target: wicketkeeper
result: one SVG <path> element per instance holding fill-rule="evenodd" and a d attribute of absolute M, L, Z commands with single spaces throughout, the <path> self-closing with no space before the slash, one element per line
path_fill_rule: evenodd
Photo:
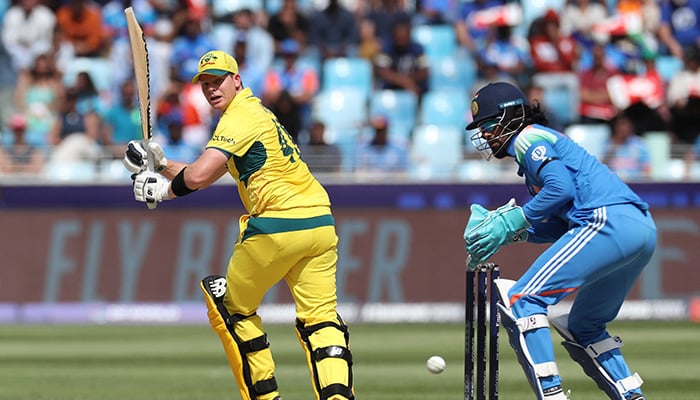
<path fill-rule="evenodd" d="M 550 323 L 564 337 L 563 345 L 570 355 L 612 400 L 643 400 L 640 376 L 630 371 L 621 353 L 622 341 L 608 333 L 605 326 L 615 318 L 635 281 L 651 257 L 656 245 L 656 229 L 647 205 L 624 183 L 603 164 L 563 134 L 547 127 L 547 121 L 537 102 L 531 104 L 521 90 L 509 83 L 499 82 L 485 85 L 474 96 L 470 106 L 473 120 L 466 128 L 475 132 L 471 138 L 474 145 L 487 159 L 513 157 L 519 167 L 518 174 L 524 177 L 532 199 L 521 207 L 512 200 L 492 212 L 477 204 L 472 205 L 471 214 L 464 235 L 471 268 L 493 256 L 501 247 L 514 242 L 552 243 L 517 281 L 499 280 L 502 322 L 509 334 L 509 340 L 531 386 L 540 400 L 564 400 L 568 397 L 563 391 L 551 341 Z M 548 307 L 575 293 L 576 297 L 568 315 L 548 319 Z"/>
<path fill-rule="evenodd" d="M 125 165 L 135 174 L 134 191 L 137 200 L 154 204 L 206 188 L 228 172 L 238 183 L 238 192 L 247 213 L 239 218 L 240 235 L 234 246 L 226 276 L 208 276 L 201 283 L 211 325 L 220 338 L 243 400 L 281 400 L 270 346 L 260 317 L 256 312 L 266 292 L 280 280 L 285 279 L 296 304 L 296 333 L 306 355 L 316 400 L 354 400 L 352 365 L 348 328 L 337 312 L 336 282 L 337 240 L 328 195 L 301 159 L 298 147 L 278 120 L 243 83 L 235 59 L 224 51 L 210 51 L 202 56 L 193 83 L 200 83 L 203 95 L 212 107 L 222 113 L 220 119 L 202 155 L 190 165 L 166 160 L 161 147 L 152 142 L 146 148 L 139 142 L 130 142 L 124 160 Z M 148 152 L 153 156 L 155 173 L 146 170 Z"/>

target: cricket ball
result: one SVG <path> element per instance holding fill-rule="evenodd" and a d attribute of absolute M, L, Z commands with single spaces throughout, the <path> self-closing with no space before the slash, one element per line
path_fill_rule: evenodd
<path fill-rule="evenodd" d="M 427 366 L 428 371 L 434 374 L 439 374 L 443 372 L 446 366 L 445 360 L 441 356 L 434 355 L 429 358 L 426 363 L 426 368 Z"/>

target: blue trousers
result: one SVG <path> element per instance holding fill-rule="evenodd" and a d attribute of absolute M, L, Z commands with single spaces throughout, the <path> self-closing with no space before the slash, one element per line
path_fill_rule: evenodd
<path fill-rule="evenodd" d="M 509 293 L 512 311 L 515 317 L 520 318 L 537 314 L 547 314 L 547 307 L 575 293 L 575 297 L 568 319 L 568 329 L 580 345 L 586 346 L 610 337 L 605 326 L 616 317 L 624 301 L 639 275 L 652 256 L 656 243 L 656 228 L 649 211 L 643 211 L 631 204 L 623 204 L 603 207 L 593 210 L 580 226 L 573 227 L 543 252 L 512 288 Z M 527 345 L 535 364 L 555 361 L 550 329 L 539 329 L 524 333 Z M 598 360 L 615 381 L 632 375 L 618 348 L 599 356 Z M 557 376 L 542 380 L 544 389 L 560 384 L 560 378 Z"/>

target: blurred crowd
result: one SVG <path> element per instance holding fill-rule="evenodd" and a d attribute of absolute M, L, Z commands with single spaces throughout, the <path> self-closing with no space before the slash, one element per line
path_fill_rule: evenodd
<path fill-rule="evenodd" d="M 700 23 L 700 0 L 622 0 L 603 2 L 593 0 L 246 0 L 9 0 L 0 1 L 0 175 L 39 175 L 52 179 L 113 179 L 125 174 L 119 163 L 126 142 L 142 137 L 124 8 L 131 6 L 143 28 L 150 52 L 152 119 L 155 140 L 162 144 L 169 158 L 185 162 L 194 160 L 207 142 L 217 118 L 190 79 L 196 73 L 199 57 L 211 48 L 227 51 L 237 59 L 243 82 L 275 113 L 302 148 L 302 154 L 314 171 L 339 174 L 400 174 L 429 178 L 443 175 L 477 180 L 481 175 L 465 162 L 476 158 L 464 130 L 469 118 L 469 98 L 482 85 L 491 81 L 510 81 L 518 84 L 547 111 L 551 126 L 564 132 L 581 132 L 577 140 L 600 150 L 596 155 L 627 180 L 652 178 L 656 160 L 683 159 L 682 177 L 690 177 L 700 151 Z"/>

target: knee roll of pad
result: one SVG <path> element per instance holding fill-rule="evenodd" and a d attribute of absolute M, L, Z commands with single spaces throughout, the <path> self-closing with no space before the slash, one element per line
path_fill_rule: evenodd
<path fill-rule="evenodd" d="M 274 376 L 253 382 L 253 374 L 248 357 L 263 350 L 269 349 L 270 345 L 266 334 L 245 341 L 235 333 L 235 325 L 255 315 L 230 314 L 226 309 L 223 303 L 223 299 L 226 291 L 226 280 L 224 276 L 211 275 L 202 280 L 200 285 L 205 295 L 205 300 L 208 310 L 207 314 L 212 327 L 219 337 L 223 345 L 229 363 L 239 385 L 241 395 L 244 400 L 254 400 L 259 396 L 277 391 L 278 387 Z M 270 356 L 269 363 L 272 367 L 272 361 Z"/>
<path fill-rule="evenodd" d="M 297 319 L 296 324 L 296 328 L 299 338 L 303 345 L 306 352 L 312 377 L 313 384 L 317 399 L 324 400 L 335 398 L 334 396 L 341 396 L 346 399 L 350 400 L 354 400 L 352 369 L 352 355 L 349 349 L 349 334 L 347 327 L 338 316 L 338 322 L 326 322 L 313 325 L 306 327 L 303 322 Z M 347 384 L 339 381 L 339 376 L 330 376 L 320 377 L 323 373 L 319 367 L 320 362 L 330 358 L 344 360 L 347 364 Z M 318 340 L 314 338 L 314 334 L 323 335 L 326 330 L 340 331 L 344 339 L 344 345 L 340 343 L 323 346 L 319 346 L 317 342 Z M 323 386 L 321 383 L 322 380 L 326 382 L 333 382 Z M 328 332 L 324 335 L 331 336 L 332 332 Z"/>

